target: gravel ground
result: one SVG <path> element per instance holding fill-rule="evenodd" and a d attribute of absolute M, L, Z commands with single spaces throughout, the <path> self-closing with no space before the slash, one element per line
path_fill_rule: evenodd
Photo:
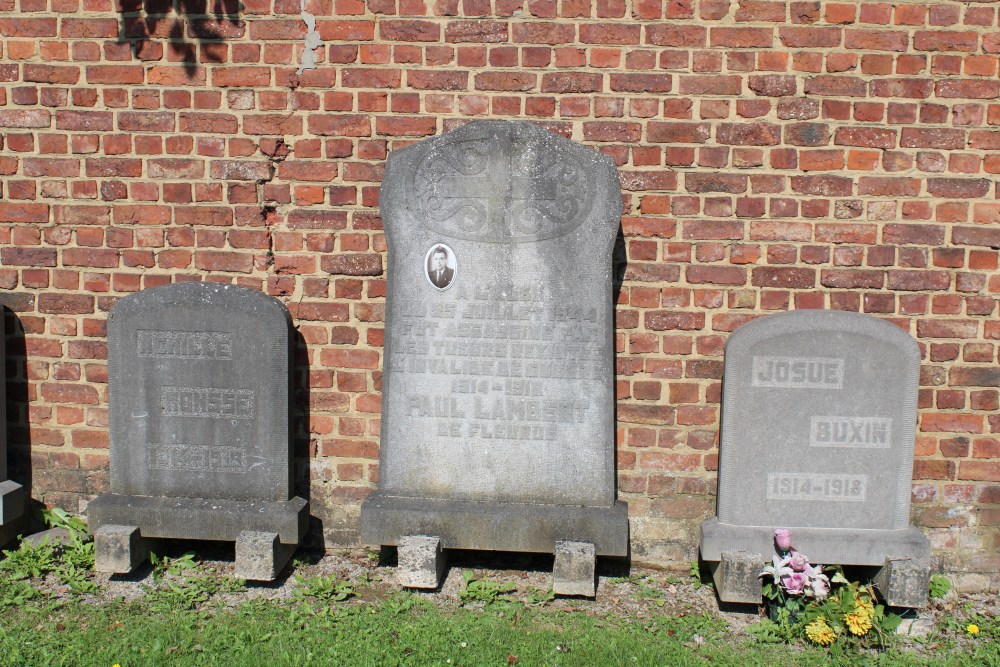
<path fill-rule="evenodd" d="M 664 614 L 678 616 L 707 613 L 725 621 L 734 640 L 750 639 L 747 626 L 758 621 L 762 611 L 752 605 L 720 605 L 711 586 L 697 585 L 690 573 L 648 569 L 617 562 L 600 562 L 597 599 L 559 598 L 545 603 L 554 611 L 577 611 L 596 616 L 624 617 L 641 619 Z M 255 597 L 276 600 L 291 598 L 301 579 L 337 574 L 337 579 L 357 582 L 351 604 L 375 603 L 396 592 L 394 554 L 390 549 L 383 554 L 359 549 L 297 553 L 294 571 L 288 567 L 279 579 L 270 583 L 251 583 L 242 593 L 221 593 L 212 598 L 230 607 Z M 438 590 L 419 593 L 443 610 L 461 605 L 460 594 L 465 588 L 463 572 L 472 571 L 475 578 L 514 584 L 517 590 L 508 597 L 530 603 L 550 587 L 553 556 L 475 552 L 450 553 L 446 578 Z M 926 609 L 908 615 L 917 619 L 913 632 L 922 634 L 919 638 L 903 637 L 903 648 L 919 654 L 932 654 L 940 645 L 936 639 L 948 636 L 950 651 L 974 640 L 961 634 L 956 623 L 977 615 L 995 618 L 1000 612 L 1000 596 L 991 593 L 963 594 L 951 593 L 943 600 L 936 600 Z M 98 594 L 83 596 L 84 603 L 101 604 L 117 599 L 136 600 L 144 597 L 153 585 L 151 565 L 147 564 L 130 575 L 95 574 L 93 579 L 100 587 Z M 195 574 L 232 575 L 234 569 L 232 544 L 163 542 L 164 555 L 176 558 L 188 550 L 195 551 L 199 566 Z M 62 598 L 73 594 L 50 576 L 42 587 L 50 594 Z M 165 581 L 176 578 L 166 574 Z"/>

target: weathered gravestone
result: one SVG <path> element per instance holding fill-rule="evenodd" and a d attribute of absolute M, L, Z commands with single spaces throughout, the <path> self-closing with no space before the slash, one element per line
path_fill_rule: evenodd
<path fill-rule="evenodd" d="M 15 537 L 22 528 L 24 523 L 24 489 L 21 485 L 7 478 L 7 431 L 6 408 L 6 382 L 5 377 L 0 378 L 0 547 Z M 4 361 L 6 357 L 5 350 L 5 338 L 0 325 L 0 361 Z M 0 309 L 0 318 L 3 314 Z"/>
<path fill-rule="evenodd" d="M 97 570 L 128 573 L 145 559 L 148 549 L 146 538 L 175 538 L 234 541 L 236 545 L 236 574 L 242 578 L 265 580 L 275 578 L 305 533 L 308 518 L 307 501 L 293 496 L 289 418 L 290 319 L 286 308 L 277 300 L 250 289 L 215 283 L 182 283 L 145 290 L 120 300 L 113 308 L 108 322 L 109 362 L 111 492 L 92 501 L 87 510 L 95 533 Z"/>
<path fill-rule="evenodd" d="M 718 500 L 718 516 L 702 524 L 702 557 L 715 564 L 716 583 L 722 601 L 760 602 L 760 567 L 773 556 L 773 532 L 778 527 L 791 529 L 795 547 L 816 563 L 882 566 L 878 576 L 881 592 L 893 606 L 923 606 L 929 577 L 929 542 L 919 529 L 909 525 L 909 516 L 920 357 L 917 343 L 898 327 L 871 316 L 854 313 L 809 310 L 786 313 L 757 319 L 735 330 L 726 344 Z"/>
<path fill-rule="evenodd" d="M 441 548 L 556 553 L 556 592 L 593 595 L 593 555 L 626 556 L 628 540 L 627 506 L 615 498 L 612 290 L 612 250 L 620 218 L 621 200 L 618 175 L 610 158 L 524 122 L 480 121 L 391 154 L 379 198 L 389 251 L 379 490 L 362 504 L 362 539 L 369 544 L 399 545 L 402 582 L 415 586 L 434 586 L 441 570 Z"/>

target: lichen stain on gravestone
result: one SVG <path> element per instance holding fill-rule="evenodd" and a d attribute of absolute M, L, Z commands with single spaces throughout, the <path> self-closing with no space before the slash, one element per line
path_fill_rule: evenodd
<path fill-rule="evenodd" d="M 419 213 L 420 224 L 449 237 L 496 243 L 527 243 L 561 236 L 573 230 L 590 215 L 594 194 L 584 158 L 566 147 L 561 139 L 546 132 L 532 133 L 516 132 L 512 126 L 498 132 L 494 127 L 476 132 L 474 126 L 460 138 L 447 136 L 427 152 L 413 171 L 410 196 Z"/>

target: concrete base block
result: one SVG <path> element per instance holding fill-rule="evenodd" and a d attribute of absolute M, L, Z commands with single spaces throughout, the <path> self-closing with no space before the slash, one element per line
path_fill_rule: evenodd
<path fill-rule="evenodd" d="M 898 560 L 887 560 L 874 577 L 875 585 L 889 606 L 899 607 L 920 608 L 927 606 L 929 585 L 931 573 L 930 561 L 926 559 L 902 559 Z"/>
<path fill-rule="evenodd" d="M 411 536 L 400 537 L 397 550 L 398 558 L 397 578 L 400 585 L 407 588 L 434 589 L 438 587 L 445 568 L 446 559 L 442 546 L 440 538 L 427 536 Z"/>
<path fill-rule="evenodd" d="M 24 489 L 21 485 L 11 480 L 0 481 L 0 546 L 4 546 L 20 534 L 25 526 L 24 507 Z"/>
<path fill-rule="evenodd" d="M 556 595 L 567 596 L 580 596 L 593 598 L 596 593 L 595 575 L 596 563 L 595 544 L 587 542 L 557 541 L 555 547 L 555 558 L 553 570 L 553 591 Z"/>
<path fill-rule="evenodd" d="M 253 531 L 242 531 L 237 537 L 235 544 L 235 578 L 260 581 L 272 581 L 279 575 L 297 548 L 298 544 L 284 544 L 280 542 L 278 533 Z"/>
<path fill-rule="evenodd" d="M 103 572 L 118 574 L 126 574 L 131 572 L 141 564 L 146 561 L 149 555 L 149 543 L 140 534 L 139 527 L 108 524 L 100 527 L 94 532 L 95 548 L 95 570 Z"/>
<path fill-rule="evenodd" d="M 726 602 L 759 604 L 762 600 L 762 587 L 761 580 L 758 575 L 763 568 L 767 558 L 761 555 L 742 551 L 723 551 L 721 555 L 721 561 L 709 563 L 719 600 Z"/>

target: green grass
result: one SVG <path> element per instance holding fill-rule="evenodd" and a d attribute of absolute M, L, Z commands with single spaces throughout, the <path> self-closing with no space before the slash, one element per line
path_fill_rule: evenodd
<path fill-rule="evenodd" d="M 437 608 L 420 596 L 397 592 L 381 602 L 354 601 L 331 605 L 300 599 L 281 601 L 249 600 L 232 609 L 213 607 L 167 611 L 148 602 L 89 604 L 79 598 L 45 602 L 31 601 L 4 609 L 0 620 L 0 664 L 7 665 L 198 665 L 370 665 L 380 667 L 394 665 L 730 665 L 742 667 L 782 665 L 1000 665 L 1000 649 L 995 637 L 981 637 L 965 653 L 950 649 L 931 659 L 895 652 L 862 655 L 795 646 L 759 644 L 733 638 L 725 623 L 707 614 L 680 617 L 600 618 L 582 613 L 499 601 L 481 609 Z"/>

